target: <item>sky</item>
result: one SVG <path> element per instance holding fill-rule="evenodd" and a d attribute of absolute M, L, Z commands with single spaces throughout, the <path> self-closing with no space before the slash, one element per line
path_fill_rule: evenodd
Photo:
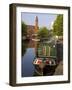
<path fill-rule="evenodd" d="M 25 24 L 30 25 L 35 25 L 35 18 L 37 15 L 38 19 L 38 23 L 39 27 L 48 27 L 46 28 L 51 29 L 54 22 L 56 20 L 57 14 L 43 13 L 32 13 L 22 12 L 21 15 L 21 19 L 24 23 L 25 21 Z"/>

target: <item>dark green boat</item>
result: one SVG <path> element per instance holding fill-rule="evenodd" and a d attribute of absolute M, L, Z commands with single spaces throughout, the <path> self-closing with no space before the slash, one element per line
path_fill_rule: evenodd
<path fill-rule="evenodd" d="M 43 43 L 40 43 L 39 45 L 38 43 L 37 52 L 36 51 L 37 55 L 34 60 L 33 63 L 33 64 L 35 67 L 35 72 L 39 75 L 43 76 L 44 75 L 53 75 L 51 74 L 55 71 L 52 71 L 55 69 L 52 69 L 56 67 L 56 59 L 57 61 L 56 56 L 56 50 L 55 46 L 51 47 L 47 44 Z"/>

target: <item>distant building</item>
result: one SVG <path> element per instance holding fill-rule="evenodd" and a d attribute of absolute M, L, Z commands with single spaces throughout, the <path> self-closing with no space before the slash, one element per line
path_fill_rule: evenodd
<path fill-rule="evenodd" d="M 34 29 L 35 31 L 35 26 L 29 25 L 27 25 L 27 37 L 31 38 L 33 36 L 31 35 L 35 33 Z"/>
<path fill-rule="evenodd" d="M 27 25 L 27 37 L 32 38 L 34 36 L 36 36 L 39 28 L 38 23 L 38 17 L 36 15 L 35 21 L 35 25 L 34 26 L 32 25 Z"/>
<path fill-rule="evenodd" d="M 38 17 L 36 15 L 35 22 L 35 34 L 37 34 L 39 28 L 38 27 Z"/>

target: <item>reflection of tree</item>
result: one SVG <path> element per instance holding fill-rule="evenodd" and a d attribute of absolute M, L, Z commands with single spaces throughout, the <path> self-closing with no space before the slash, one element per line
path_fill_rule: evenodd
<path fill-rule="evenodd" d="M 24 55 L 26 51 L 27 48 L 35 48 L 35 54 L 37 51 L 37 43 L 39 42 L 35 41 L 29 40 L 30 41 L 24 40 L 22 42 L 22 55 Z"/>
<path fill-rule="evenodd" d="M 22 57 L 24 55 L 28 46 L 28 41 L 24 41 L 26 40 L 22 41 Z"/>

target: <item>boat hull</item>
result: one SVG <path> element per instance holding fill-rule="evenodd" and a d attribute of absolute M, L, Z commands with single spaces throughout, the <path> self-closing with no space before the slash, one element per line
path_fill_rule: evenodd
<path fill-rule="evenodd" d="M 35 66 L 35 72 L 38 74 L 36 75 L 45 76 L 53 75 L 57 66 L 56 61 L 55 63 L 55 59 L 52 58 L 51 60 L 51 57 L 47 57 L 49 58 L 44 58 L 44 60 L 43 62 L 43 58 L 36 58 L 33 62 L 34 68 Z"/>
<path fill-rule="evenodd" d="M 57 66 L 57 65 L 52 66 L 48 65 L 46 65 L 42 68 L 41 69 L 40 65 L 34 65 L 35 67 L 35 72 L 37 75 L 44 76 L 49 76 L 53 75 Z"/>

